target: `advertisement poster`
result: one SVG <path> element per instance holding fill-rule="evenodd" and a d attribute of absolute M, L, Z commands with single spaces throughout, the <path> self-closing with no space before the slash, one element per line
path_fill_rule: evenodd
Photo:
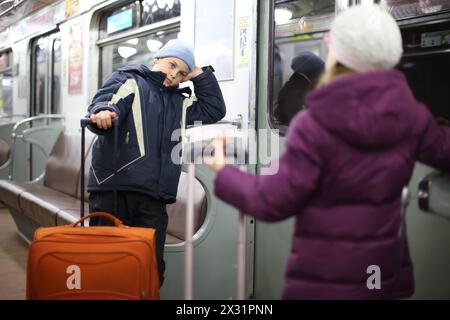
<path fill-rule="evenodd" d="M 68 94 L 78 94 L 82 92 L 83 65 L 82 63 L 83 57 L 82 30 L 82 24 L 75 24 L 70 27 L 70 35 L 71 43 L 69 47 L 68 79 Z"/>
<path fill-rule="evenodd" d="M 71 16 L 77 15 L 79 11 L 79 0 L 66 0 L 65 14 L 65 18 L 67 18 Z"/>

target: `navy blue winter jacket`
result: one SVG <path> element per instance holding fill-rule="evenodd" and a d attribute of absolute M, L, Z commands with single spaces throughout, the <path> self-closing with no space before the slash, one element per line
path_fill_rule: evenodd
<path fill-rule="evenodd" d="M 166 203 L 173 203 L 176 198 L 178 184 L 181 168 L 180 163 L 174 163 L 171 159 L 172 150 L 180 141 L 171 141 L 172 132 L 180 128 L 183 101 L 185 97 L 182 89 L 167 87 L 162 86 L 166 75 L 161 72 L 155 72 L 142 65 L 136 68 L 126 68 L 120 69 L 112 74 L 97 93 L 88 109 L 89 115 L 104 110 L 115 111 L 119 116 L 119 138 L 117 160 L 117 185 L 119 191 L 134 191 L 146 194 Z M 211 67 L 203 68 L 203 73 L 192 79 L 197 100 L 186 111 L 186 125 L 192 124 L 196 121 L 202 121 L 204 125 L 214 123 L 225 117 L 226 109 L 222 94 Z M 92 162 L 89 175 L 88 192 L 113 191 L 113 129 L 103 130 L 93 125 L 88 128 L 99 136 L 93 147 L 92 156 Z"/>

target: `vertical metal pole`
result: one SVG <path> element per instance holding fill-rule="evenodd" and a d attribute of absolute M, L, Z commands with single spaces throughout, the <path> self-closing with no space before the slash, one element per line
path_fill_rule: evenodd
<path fill-rule="evenodd" d="M 85 167 L 85 127 L 86 125 L 82 120 L 81 125 L 81 160 L 80 181 L 80 218 L 82 219 L 84 216 L 84 210 L 85 196 L 84 192 L 85 174 L 84 175 Z M 81 226 L 84 227 L 84 220 L 81 221 Z"/>
<path fill-rule="evenodd" d="M 118 121 L 118 117 L 116 117 L 112 119 L 113 129 L 113 154 L 114 152 L 113 159 L 114 176 L 113 179 L 113 211 L 114 209 L 113 215 L 118 218 L 118 190 L 117 192 L 118 186 L 117 168 L 118 148 L 118 128 L 119 124 Z"/>
<path fill-rule="evenodd" d="M 14 158 L 14 154 L 16 147 L 16 133 L 14 130 L 11 135 L 12 139 L 11 154 L 10 159 L 13 160 Z M 13 180 L 14 170 L 14 161 L 11 161 L 9 165 L 9 169 L 8 180 L 11 181 Z"/>
<path fill-rule="evenodd" d="M 185 300 L 193 300 L 193 241 L 194 215 L 194 193 L 195 171 L 195 167 L 194 160 L 188 164 L 188 177 L 187 206 L 186 228 L 185 231 Z"/>
<path fill-rule="evenodd" d="M 245 217 L 243 213 L 239 211 L 239 220 L 237 246 L 237 271 L 236 298 L 239 300 L 244 300 L 246 297 L 245 291 L 246 287 L 246 281 L 245 277 L 246 267 L 246 252 L 245 248 L 246 242 Z M 245 172 L 245 166 L 240 164 L 240 170 Z"/>

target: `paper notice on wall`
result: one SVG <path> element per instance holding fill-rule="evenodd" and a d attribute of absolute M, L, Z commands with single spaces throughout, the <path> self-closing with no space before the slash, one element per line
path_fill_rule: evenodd
<path fill-rule="evenodd" d="M 249 44 L 250 32 L 250 23 L 249 25 L 250 17 L 239 17 L 237 25 L 237 36 L 236 38 L 238 42 L 236 46 L 237 50 L 237 68 L 249 68 L 250 56 L 249 52 L 250 50 Z"/>

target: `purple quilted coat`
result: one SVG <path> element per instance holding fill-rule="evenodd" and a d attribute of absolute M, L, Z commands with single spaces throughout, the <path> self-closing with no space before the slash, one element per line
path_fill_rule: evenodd
<path fill-rule="evenodd" d="M 295 228 L 290 256 L 287 265 L 283 295 L 283 299 L 389 299 L 407 297 L 414 293 L 413 271 L 401 211 L 401 192 L 403 187 L 409 183 L 416 160 L 438 168 L 450 168 L 450 129 L 437 126 L 434 119 L 426 107 L 415 100 L 403 75 L 395 70 L 384 70 L 349 75 L 338 79 L 310 93 L 306 99 L 306 109 L 298 114 L 291 123 L 286 140 L 287 151 L 279 158 L 279 169 L 276 174 L 255 176 L 239 172 L 235 167 L 227 166 L 218 173 L 215 180 L 215 192 L 218 197 L 249 215 L 264 221 L 273 222 L 295 216 Z M 381 281 L 379 289 L 367 285 L 375 283 L 371 266 L 379 267 Z"/>

